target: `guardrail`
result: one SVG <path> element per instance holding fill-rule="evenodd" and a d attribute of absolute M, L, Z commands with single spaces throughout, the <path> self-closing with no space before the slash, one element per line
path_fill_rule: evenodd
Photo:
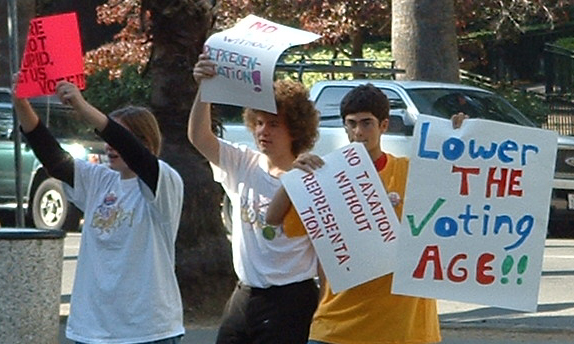
<path fill-rule="evenodd" d="M 394 60 L 358 59 L 310 59 L 303 57 L 294 62 L 283 62 L 281 61 L 276 64 L 276 71 L 289 72 L 297 73 L 298 80 L 302 81 L 303 74 L 308 73 L 319 73 L 330 74 L 334 80 L 336 74 L 349 74 L 358 75 L 362 77 L 369 76 L 378 75 L 379 77 L 395 79 L 396 74 L 405 73 L 404 69 L 395 68 L 395 64 Z"/>

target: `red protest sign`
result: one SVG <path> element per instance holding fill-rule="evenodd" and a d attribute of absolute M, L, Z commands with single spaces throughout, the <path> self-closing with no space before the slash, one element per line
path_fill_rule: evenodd
<path fill-rule="evenodd" d="M 17 97 L 22 98 L 54 94 L 56 83 L 62 80 L 67 80 L 77 85 L 81 89 L 85 89 L 85 81 L 82 49 L 77 17 L 75 13 L 64 14 L 35 18 L 30 23 L 26 44 L 22 61 L 16 93 Z"/>

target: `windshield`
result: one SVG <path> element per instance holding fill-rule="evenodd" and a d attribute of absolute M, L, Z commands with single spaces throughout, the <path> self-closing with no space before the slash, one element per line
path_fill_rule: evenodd
<path fill-rule="evenodd" d="M 407 92 L 421 114 L 426 114 L 444 118 L 450 118 L 454 113 L 463 112 L 473 118 L 480 118 L 497 121 L 528 126 L 534 126 L 536 125 L 501 97 L 495 94 L 473 90 L 459 89 L 445 89 L 434 88 L 430 89 L 408 89 Z"/>

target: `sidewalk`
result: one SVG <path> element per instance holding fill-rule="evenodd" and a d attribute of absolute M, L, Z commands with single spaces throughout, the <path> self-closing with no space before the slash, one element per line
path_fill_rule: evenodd
<path fill-rule="evenodd" d="M 527 313 L 480 305 L 440 300 L 438 302 L 440 322 L 443 332 L 457 330 L 489 332 L 517 332 L 537 334 L 550 333 L 566 334 L 574 339 L 574 240 L 565 240 L 549 239 L 546 243 L 542 277 L 539 294 L 537 313 Z M 72 268 L 75 254 L 71 251 L 66 251 L 64 263 L 64 278 L 62 292 L 60 339 L 60 343 L 67 344 L 72 343 L 64 338 L 65 323 L 69 310 L 69 294 L 71 290 L 71 284 L 65 279 L 74 274 Z M 199 326 L 191 324 L 186 327 L 186 335 L 181 344 L 210 344 L 214 343 L 217 330 L 217 326 Z"/>
<path fill-rule="evenodd" d="M 574 339 L 574 240 L 568 239 L 546 239 L 542 276 L 539 293 L 537 313 L 527 313 L 479 305 L 440 300 L 438 301 L 441 325 L 442 329 L 457 328 L 478 328 L 492 330 L 519 331 L 542 333 L 549 332 L 571 333 Z"/>

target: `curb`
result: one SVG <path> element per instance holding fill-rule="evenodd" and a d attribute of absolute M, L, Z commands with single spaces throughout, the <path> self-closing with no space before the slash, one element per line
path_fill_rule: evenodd
<path fill-rule="evenodd" d="M 534 334 L 553 334 L 574 336 L 574 328 L 569 328 L 546 326 L 534 326 L 523 324 L 513 324 L 506 322 L 496 324 L 490 323 L 486 319 L 479 322 L 470 322 L 466 323 L 456 322 L 440 322 L 440 326 L 441 330 L 457 330 L 489 332 L 503 332 L 507 333 L 511 332 L 525 334 L 531 333 Z"/>

